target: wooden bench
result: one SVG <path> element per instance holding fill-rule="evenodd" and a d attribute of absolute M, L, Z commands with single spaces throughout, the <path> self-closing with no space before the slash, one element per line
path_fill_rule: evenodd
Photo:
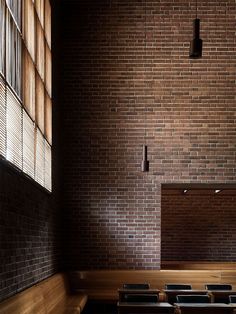
<path fill-rule="evenodd" d="M 160 302 L 167 300 L 164 291 L 165 283 L 191 283 L 194 290 L 195 289 L 204 289 L 207 282 L 218 283 L 227 283 L 232 284 L 236 289 L 236 270 L 227 268 L 225 270 L 222 268 L 220 269 L 180 270 L 102 270 L 80 271 L 75 271 L 68 274 L 69 276 L 70 285 L 73 291 L 86 294 L 90 300 L 112 302 L 114 303 L 118 301 L 118 289 L 121 289 L 124 283 L 136 283 L 145 282 L 149 283 L 152 289 L 158 289 L 162 291 L 159 295 Z"/>
<path fill-rule="evenodd" d="M 71 314 L 80 314 L 82 311 L 87 301 L 87 295 L 83 294 L 71 295 L 68 285 L 67 278 L 65 274 L 60 273 L 46 279 L 30 288 L 26 289 L 25 291 L 21 292 L 10 298 L 0 303 L 0 313 L 3 314 Z"/>

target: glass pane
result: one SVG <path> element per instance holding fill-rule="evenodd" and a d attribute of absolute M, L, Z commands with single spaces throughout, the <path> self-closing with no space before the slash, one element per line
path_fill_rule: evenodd
<path fill-rule="evenodd" d="M 35 68 L 30 56 L 25 48 L 24 53 L 23 76 L 23 104 L 32 119 L 35 120 Z"/>
<path fill-rule="evenodd" d="M 46 44 L 46 61 L 45 66 L 46 64 L 45 68 L 46 66 L 45 73 L 45 78 L 46 88 L 50 96 L 51 96 L 51 91 L 52 77 L 51 79 L 52 75 L 52 70 L 51 66 L 52 68 L 51 59 L 51 52 L 48 46 Z"/>
<path fill-rule="evenodd" d="M 51 177 L 51 147 L 47 142 L 45 139 L 45 188 L 50 191 L 51 191 L 52 180 Z"/>
<path fill-rule="evenodd" d="M 6 2 L 14 18 L 17 23 L 18 26 L 21 30 L 21 0 L 7 0 Z"/>
<path fill-rule="evenodd" d="M 34 138 L 35 136 L 34 123 L 28 115 L 24 109 L 23 112 L 23 171 L 31 177 L 34 178 Z"/>
<path fill-rule="evenodd" d="M 36 134 L 36 160 L 35 175 L 35 179 L 39 184 L 44 185 L 44 181 L 45 177 L 44 172 L 45 171 L 44 166 L 44 140 L 43 136 L 38 128 L 37 127 Z"/>
<path fill-rule="evenodd" d="M 11 89 L 7 88 L 7 119 L 6 123 L 7 129 L 7 151 L 6 158 L 15 165 L 19 168 L 22 169 L 22 109 L 21 105 L 17 99 L 10 90 Z"/>
<path fill-rule="evenodd" d="M 5 157 L 6 155 L 6 95 L 5 84 L 1 78 L 0 79 L 0 154 Z"/>
<path fill-rule="evenodd" d="M 37 46 L 36 59 L 36 63 L 38 71 L 43 81 L 44 79 L 44 69 L 45 63 L 44 65 L 45 59 L 45 50 L 44 35 L 43 30 L 40 25 L 38 21 L 37 24 Z"/>
<path fill-rule="evenodd" d="M 52 103 L 50 98 L 47 94 L 45 101 L 45 135 L 47 139 L 47 140 L 51 145 L 52 143 Z"/>
<path fill-rule="evenodd" d="M 36 122 L 42 133 L 44 134 L 44 86 L 42 81 L 38 75 L 37 74 L 36 81 Z"/>
<path fill-rule="evenodd" d="M 40 21 L 41 24 L 44 28 L 44 0 L 35 0 L 36 11 Z"/>
<path fill-rule="evenodd" d="M 27 48 L 33 60 L 35 61 L 35 21 L 34 8 L 33 4 L 31 0 L 24 0 L 24 12 L 23 31 L 23 35 L 25 42 Z"/>
<path fill-rule="evenodd" d="M 0 72 L 3 74 L 5 74 L 5 5 L 3 0 L 0 0 Z"/>
<path fill-rule="evenodd" d="M 51 8 L 49 0 L 45 0 L 45 34 L 47 42 L 50 48 L 51 48 Z"/>
<path fill-rule="evenodd" d="M 10 15 L 8 11 L 7 13 L 6 34 L 6 77 L 8 82 L 12 87 L 19 97 L 21 97 L 21 40 L 20 35 L 15 25 L 13 20 Z"/>

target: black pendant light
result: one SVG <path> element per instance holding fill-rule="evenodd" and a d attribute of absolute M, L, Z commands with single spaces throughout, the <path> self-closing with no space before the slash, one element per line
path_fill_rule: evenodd
<path fill-rule="evenodd" d="M 193 22 L 193 39 L 190 43 L 190 50 L 189 57 L 192 58 L 201 58 L 202 56 L 202 41 L 200 38 L 200 19 L 197 18 L 197 0 L 196 1 L 196 17 Z"/>
<path fill-rule="evenodd" d="M 149 170 L 149 162 L 147 158 L 147 153 L 146 136 L 146 102 L 145 104 L 145 133 L 144 137 L 145 143 L 143 146 L 143 160 L 142 158 L 141 168 L 142 172 L 148 172 Z M 146 0 L 145 1 L 145 62 L 147 59 L 147 34 L 146 30 L 147 26 L 146 18 L 147 14 L 146 4 Z M 147 75 L 146 75 L 145 76 L 145 83 L 147 80 Z M 145 74 L 146 74 L 146 68 L 145 66 Z M 145 90 L 146 91 L 146 88 L 145 86 Z M 145 92 L 145 94 L 147 93 Z"/>
<path fill-rule="evenodd" d="M 149 161 L 147 159 L 147 145 L 143 145 L 143 158 L 141 166 L 142 171 L 144 172 L 148 172 L 149 170 Z"/>

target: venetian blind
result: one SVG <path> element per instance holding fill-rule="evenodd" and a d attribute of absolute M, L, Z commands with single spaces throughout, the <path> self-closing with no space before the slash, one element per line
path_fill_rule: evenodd
<path fill-rule="evenodd" d="M 38 128 L 36 130 L 36 155 L 35 174 L 35 179 L 39 184 L 44 185 L 45 174 L 44 173 L 45 168 L 44 167 L 44 154 L 45 147 L 44 142 L 44 138 L 42 134 Z"/>
<path fill-rule="evenodd" d="M 31 177 L 34 178 L 34 146 L 35 128 L 34 123 L 28 115 L 24 109 L 23 112 L 23 171 Z"/>
<path fill-rule="evenodd" d="M 51 153 L 51 146 L 45 140 L 45 187 L 49 190 L 51 190 L 51 158 L 52 160 Z"/>
<path fill-rule="evenodd" d="M 3 81 L 0 76 L 0 153 L 4 158 L 6 154 L 6 92 L 5 85 L 4 81 Z"/>
<path fill-rule="evenodd" d="M 8 86 L 7 88 L 7 96 L 6 101 L 7 105 L 6 109 L 6 123 L 7 133 L 6 140 L 7 138 L 6 156 L 9 161 L 22 170 L 22 108 L 20 103 Z"/>

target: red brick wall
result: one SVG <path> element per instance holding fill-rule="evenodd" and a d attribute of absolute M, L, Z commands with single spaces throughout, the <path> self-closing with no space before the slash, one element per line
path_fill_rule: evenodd
<path fill-rule="evenodd" d="M 236 242 L 236 212 L 235 208 L 236 200 L 236 195 L 214 195 L 214 193 L 205 195 L 197 194 L 193 194 L 189 194 L 167 195 L 163 192 L 162 201 L 162 218 L 161 225 L 162 229 L 161 244 L 162 260 L 183 261 L 187 260 L 202 261 L 236 261 L 236 256 L 235 244 Z"/>
<path fill-rule="evenodd" d="M 61 29 L 61 39 L 64 45 L 61 58 L 62 72 L 61 104 L 64 119 L 63 130 L 64 156 L 63 167 L 65 230 L 69 231 L 65 237 L 65 260 L 68 268 L 159 268 L 160 264 L 161 192 L 161 183 L 182 182 L 235 182 L 235 143 L 236 101 L 235 69 L 236 59 L 235 19 L 236 9 L 234 0 L 215 1 L 198 0 L 199 14 L 201 21 L 201 36 L 203 40 L 203 59 L 193 60 L 188 59 L 189 42 L 192 37 L 192 21 L 195 16 L 194 1 L 147 1 L 147 48 L 145 52 L 145 35 L 144 31 L 145 15 L 144 1 L 103 0 L 99 1 L 65 1 L 62 7 Z M 141 173 L 142 145 L 144 141 L 145 113 L 150 165 L 150 173 Z"/>

